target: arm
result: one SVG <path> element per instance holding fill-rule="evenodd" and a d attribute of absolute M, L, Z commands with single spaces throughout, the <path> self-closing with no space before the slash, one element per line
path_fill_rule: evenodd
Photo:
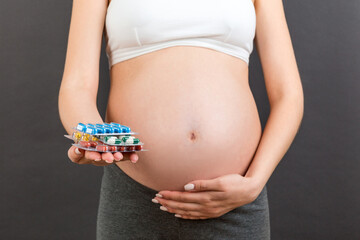
<path fill-rule="evenodd" d="M 269 100 L 271 110 L 261 139 L 254 157 L 247 171 L 245 177 L 252 179 L 257 192 L 261 191 L 276 167 L 289 148 L 300 126 L 303 115 L 304 102 L 302 86 L 291 41 L 281 0 L 256 0 L 255 5 L 257 16 L 257 26 L 255 42 L 263 69 L 266 88 Z"/>
<path fill-rule="evenodd" d="M 77 122 L 96 123 L 102 123 L 103 121 L 97 109 L 96 101 L 98 88 L 99 68 L 99 61 L 101 49 L 101 43 L 107 5 L 106 1 L 88 0 L 74 0 L 73 5 L 71 21 L 68 39 L 68 44 L 65 64 L 63 76 L 59 93 L 59 112 L 61 121 L 66 131 L 70 134 L 74 131 L 70 128 L 76 126 Z"/>
<path fill-rule="evenodd" d="M 98 89 L 99 77 L 99 62 L 101 50 L 101 44 L 108 1 L 88 0 L 74 0 L 73 5 L 66 58 L 63 76 L 59 93 L 58 105 L 60 118 L 64 127 L 69 134 L 73 132 L 72 128 L 79 122 L 90 123 L 104 123 L 98 111 L 96 102 Z M 113 154 L 109 153 L 101 153 L 80 150 L 72 146 L 68 151 L 68 155 L 71 161 L 80 164 L 93 164 L 97 166 L 102 166 L 113 163 L 113 161 L 130 160 L 134 163 L 139 159 L 136 153 L 129 153 L 123 154 L 119 152 Z M 123 155 L 128 156 L 125 160 Z"/>

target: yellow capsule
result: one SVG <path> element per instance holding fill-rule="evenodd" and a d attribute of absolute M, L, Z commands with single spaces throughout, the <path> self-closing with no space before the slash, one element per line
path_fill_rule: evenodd
<path fill-rule="evenodd" d="M 95 142 L 99 141 L 99 139 L 93 136 L 91 137 L 91 141 Z"/>
<path fill-rule="evenodd" d="M 78 140 L 80 140 L 82 136 L 82 133 L 78 132 L 75 133 L 75 138 Z"/>
<path fill-rule="evenodd" d="M 85 133 L 82 135 L 82 140 L 85 141 L 89 141 L 90 137 L 90 135 Z"/>
<path fill-rule="evenodd" d="M 81 138 L 82 134 L 78 132 L 74 132 L 72 136 L 73 139 L 75 143 L 76 143 L 81 140 Z"/>

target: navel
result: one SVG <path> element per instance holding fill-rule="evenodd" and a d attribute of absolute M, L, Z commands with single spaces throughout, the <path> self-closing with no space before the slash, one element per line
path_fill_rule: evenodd
<path fill-rule="evenodd" d="M 190 141 L 195 142 L 197 140 L 198 136 L 196 132 L 195 131 L 191 131 L 189 134 L 189 137 Z"/>

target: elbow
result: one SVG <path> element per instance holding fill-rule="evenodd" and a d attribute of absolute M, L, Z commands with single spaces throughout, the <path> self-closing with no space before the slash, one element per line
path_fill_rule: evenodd
<path fill-rule="evenodd" d="M 287 108 L 297 112 L 299 118 L 302 119 L 304 114 L 304 95 L 302 87 L 296 89 L 283 91 L 282 93 L 275 97 L 271 98 L 269 96 L 270 109 L 275 108 L 279 105 L 286 105 Z"/>

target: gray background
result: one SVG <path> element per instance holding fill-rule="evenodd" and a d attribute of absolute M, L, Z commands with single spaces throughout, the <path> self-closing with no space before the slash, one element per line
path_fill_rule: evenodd
<path fill-rule="evenodd" d="M 1 189 L 0 210 L 0 239 L 94 239 L 97 208 L 102 168 L 98 167 L 72 164 L 67 158 L 66 152 L 71 142 L 62 136 L 65 132 L 58 118 L 57 97 L 63 71 L 71 13 L 72 1 L 19 0 L 15 1 L 1 0 L 0 5 L 0 71 L 1 87 L 0 130 L 1 136 L 0 185 Z M 359 168 L 360 77 L 360 14 L 360 0 L 336 1 L 285 0 L 284 5 L 305 94 L 305 112 L 301 128 L 289 150 L 268 182 L 272 235 L 272 239 L 360 239 L 359 220 L 360 210 Z M 258 56 L 255 49 L 251 57 L 250 68 L 250 82 L 259 110 L 263 126 L 270 111 Z M 98 100 L 99 111 L 104 116 L 109 86 L 109 77 L 103 44 L 101 60 L 100 85 Z"/>

